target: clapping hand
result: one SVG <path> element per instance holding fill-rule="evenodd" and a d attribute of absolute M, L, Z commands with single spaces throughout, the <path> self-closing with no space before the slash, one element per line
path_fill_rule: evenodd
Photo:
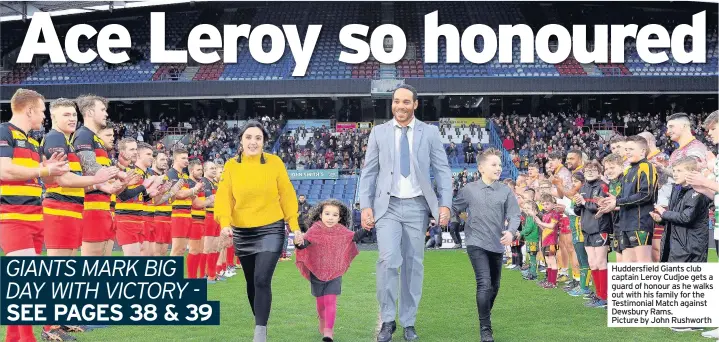
<path fill-rule="evenodd" d="M 690 173 L 689 173 L 686 178 L 688 184 L 694 187 L 706 187 L 706 184 L 710 182 L 710 180 L 698 171 L 694 171 Z"/>
<path fill-rule="evenodd" d="M 654 209 L 655 207 L 655 211 L 659 216 L 663 215 L 663 213 L 667 210 L 664 207 L 657 204 L 655 204 Z"/>
<path fill-rule="evenodd" d="M 69 166 L 67 161 L 67 157 L 64 153 L 58 152 L 54 152 L 50 159 L 45 160 L 42 165 L 48 169 L 49 176 L 59 176 L 69 171 Z"/>
<path fill-rule="evenodd" d="M 650 212 L 650 216 L 652 217 L 654 221 L 658 223 L 662 221 L 662 219 L 660 215 L 655 212 Z"/>
<path fill-rule="evenodd" d="M 111 167 L 103 167 L 98 170 L 94 176 L 95 178 L 95 182 L 96 184 L 100 184 L 105 182 L 115 177 L 119 171 L 118 167 L 113 166 L 109 166 Z"/>

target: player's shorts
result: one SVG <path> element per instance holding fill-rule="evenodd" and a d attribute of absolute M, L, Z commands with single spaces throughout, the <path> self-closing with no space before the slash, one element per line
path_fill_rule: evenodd
<path fill-rule="evenodd" d="M 535 254 L 537 253 L 539 249 L 538 242 L 528 242 L 526 243 L 527 251 L 530 253 Z"/>
<path fill-rule="evenodd" d="M 145 241 L 150 242 L 155 242 L 156 238 L 155 234 L 156 234 L 155 222 L 153 217 L 147 217 L 145 218 L 144 227 L 144 235 Z"/>
<path fill-rule="evenodd" d="M 48 249 L 76 249 L 82 246 L 82 230 L 83 225 L 82 214 L 84 210 L 83 204 L 64 202 L 49 198 L 43 199 L 43 218 L 45 247 Z"/>
<path fill-rule="evenodd" d="M 192 225 L 192 219 L 183 217 L 171 217 L 171 238 L 190 238 L 190 232 Z"/>
<path fill-rule="evenodd" d="M 543 247 L 542 250 L 544 256 L 555 256 L 557 253 L 558 249 L 558 245 L 553 245 L 548 245 Z"/>
<path fill-rule="evenodd" d="M 114 239 L 115 235 L 115 229 L 116 227 L 112 215 L 109 211 L 99 210 L 85 210 L 83 213 L 83 227 L 87 227 L 82 230 L 82 241 L 91 243 L 102 242 Z"/>
<path fill-rule="evenodd" d="M 170 244 L 172 240 L 171 231 L 172 231 L 171 222 L 169 217 L 164 217 L 159 220 L 157 216 L 154 221 L 155 233 L 155 242 L 161 244 Z"/>
<path fill-rule="evenodd" d="M 202 220 L 193 219 L 191 227 L 189 233 L 189 239 L 192 240 L 199 240 L 204 236 L 205 228 L 205 222 L 206 221 Z"/>
<path fill-rule="evenodd" d="M 643 231 L 623 231 L 619 232 L 615 232 L 615 237 L 618 241 L 618 247 L 617 251 L 620 253 L 626 249 L 642 246 L 651 245 L 652 233 Z"/>
<path fill-rule="evenodd" d="M 661 240 L 664 232 L 664 226 L 660 225 L 655 225 L 654 228 L 652 236 L 653 241 L 654 240 Z"/>
<path fill-rule="evenodd" d="M 117 228 L 117 243 L 121 246 L 137 243 L 141 243 L 145 241 L 145 219 L 141 216 L 122 215 L 116 216 Z"/>
<path fill-rule="evenodd" d="M 215 237 L 219 237 L 220 235 L 220 228 L 219 223 L 217 223 L 212 215 L 207 215 L 204 222 L 205 224 L 205 230 L 204 235 L 206 236 Z"/>
<path fill-rule="evenodd" d="M 5 254 L 21 250 L 34 248 L 38 256 L 42 251 L 44 238 L 43 221 L 4 220 L 0 221 L 0 247 Z"/>
<path fill-rule="evenodd" d="M 611 239 L 608 233 L 604 232 L 599 233 L 594 233 L 585 235 L 584 246 L 587 247 L 600 247 L 609 246 L 611 242 Z"/>

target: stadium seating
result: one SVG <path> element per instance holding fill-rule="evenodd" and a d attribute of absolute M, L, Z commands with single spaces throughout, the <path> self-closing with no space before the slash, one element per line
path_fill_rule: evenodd
<path fill-rule="evenodd" d="M 141 18 L 118 18 L 111 23 L 120 23 L 128 29 L 133 40 L 132 50 L 138 54 L 139 60 L 134 63 L 127 62 L 119 65 L 111 65 L 98 58 L 87 64 L 70 63 L 64 64 L 46 64 L 33 73 L 22 83 L 30 84 L 122 83 L 133 82 L 140 82 L 166 79 L 162 76 L 169 71 L 171 67 L 150 63 L 150 26 L 149 17 Z M 166 13 L 166 48 L 171 49 L 177 47 L 199 16 L 199 12 L 172 12 Z M 91 40 L 82 41 L 79 45 L 81 51 L 95 47 L 97 35 Z M 88 24 L 98 29 L 110 22 L 90 22 Z"/>
<path fill-rule="evenodd" d="M 332 179 L 323 180 L 319 179 L 311 180 L 293 180 L 292 183 L 298 196 L 303 194 L 307 196 L 307 201 L 313 205 L 325 199 L 334 198 L 340 200 L 349 207 L 353 207 L 353 203 L 355 200 L 358 180 L 356 176 L 349 178 L 341 178 L 336 180 Z"/>
<path fill-rule="evenodd" d="M 438 39 L 438 63 L 423 63 L 427 50 L 424 44 L 424 15 L 439 10 L 439 24 L 452 23 L 461 33 L 469 26 L 478 22 L 497 29 L 503 24 L 529 24 L 535 26 L 545 23 L 556 23 L 566 25 L 568 20 L 590 24 L 620 24 L 627 20 L 625 16 L 608 12 L 600 6 L 576 6 L 572 9 L 547 5 L 533 7 L 516 3 L 456 2 L 402 2 L 391 4 L 392 14 L 388 15 L 381 3 L 370 2 L 322 3 L 301 3 L 291 2 L 276 6 L 242 7 L 228 11 L 221 18 L 214 20 L 212 16 L 203 16 L 203 10 L 176 12 L 166 11 L 166 49 L 184 49 L 189 30 L 201 20 L 210 20 L 213 25 L 248 23 L 255 27 L 261 24 L 296 24 L 301 38 L 305 37 L 307 24 L 322 24 L 321 33 L 304 79 L 349 79 L 380 78 L 381 64 L 371 58 L 362 64 L 352 65 L 339 62 L 340 51 L 346 50 L 337 39 L 341 28 L 350 23 L 368 24 L 371 33 L 379 24 L 391 22 L 403 28 L 407 38 L 407 54 L 391 68 L 382 67 L 382 77 L 386 77 L 385 68 L 400 78 L 415 77 L 436 78 L 491 77 L 566 77 L 589 76 L 595 77 L 640 76 L 703 76 L 718 75 L 717 26 L 712 23 L 707 32 L 707 63 L 679 64 L 669 52 L 669 61 L 658 64 L 649 64 L 639 58 L 635 43 L 629 39 L 625 44 L 625 61 L 581 65 L 571 56 L 566 60 L 555 65 L 542 62 L 535 53 L 535 64 L 520 63 L 519 38 L 515 37 L 512 48 L 512 63 L 499 63 L 499 54 L 485 64 L 473 64 L 461 55 L 459 63 L 446 64 L 447 48 L 445 38 Z M 162 65 L 150 63 L 149 16 L 114 18 L 110 20 L 88 20 L 88 24 L 98 28 L 117 22 L 128 28 L 133 39 L 133 61 L 117 65 L 109 65 L 98 58 L 89 64 L 17 64 L 3 74 L 0 80 L 2 84 L 68 84 L 182 81 L 291 80 L 295 64 L 286 41 L 284 56 L 274 63 L 264 64 L 255 61 L 249 52 L 247 39 L 238 40 L 238 63 L 226 64 L 221 61 L 210 65 Z M 662 24 L 669 29 L 687 20 L 677 18 L 666 11 L 639 15 L 635 20 Z M 1 54 L 6 55 L 19 46 L 22 34 L 3 34 L 0 43 Z M 95 46 L 93 39 L 80 42 L 80 51 Z M 474 47 L 481 51 L 484 47 L 484 41 L 478 37 Z M 269 52 L 270 40 L 266 36 L 262 48 Z M 541 9 L 547 13 L 533 13 L 529 8 Z M 17 32 L 17 27 L 10 27 L 7 32 Z"/>

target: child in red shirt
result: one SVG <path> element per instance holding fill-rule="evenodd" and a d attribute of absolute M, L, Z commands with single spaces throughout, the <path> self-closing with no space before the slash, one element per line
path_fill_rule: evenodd
<path fill-rule="evenodd" d="M 541 231 L 542 250 L 547 264 L 546 277 L 545 281 L 539 283 L 539 285 L 545 288 L 556 288 L 558 268 L 557 267 L 556 253 L 558 249 L 558 241 L 559 223 L 563 215 L 556 206 L 556 199 L 550 194 L 543 194 L 540 199 L 542 203 L 545 213 L 541 219 L 535 214 L 534 218 Z"/>

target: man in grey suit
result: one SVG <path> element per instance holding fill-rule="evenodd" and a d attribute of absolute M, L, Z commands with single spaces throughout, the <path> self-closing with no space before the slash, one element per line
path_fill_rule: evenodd
<path fill-rule="evenodd" d="M 404 329 L 404 340 L 413 341 L 419 339 L 414 326 L 421 297 L 424 271 L 423 265 L 425 233 L 431 215 L 444 227 L 449 221 L 452 202 L 452 177 L 445 150 L 441 141 L 438 127 L 417 120 L 414 115 L 418 103 L 416 90 L 408 85 L 402 85 L 393 92 L 392 108 L 394 119 L 372 128 L 365 157 L 365 164 L 360 176 L 360 197 L 362 226 L 366 229 L 376 228 L 379 257 L 377 264 L 377 297 L 380 307 L 382 325 L 377 342 L 389 342 L 396 329 L 395 319 L 398 293 L 401 288 L 399 306 L 399 320 Z M 430 168 L 435 176 L 439 197 L 435 194 L 430 177 Z"/>

